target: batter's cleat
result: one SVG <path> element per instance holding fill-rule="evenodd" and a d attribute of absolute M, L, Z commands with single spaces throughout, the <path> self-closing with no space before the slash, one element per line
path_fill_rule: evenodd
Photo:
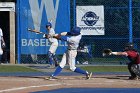
<path fill-rule="evenodd" d="M 86 78 L 87 80 L 91 78 L 92 76 L 92 72 L 88 73 L 87 72 Z"/>
<path fill-rule="evenodd" d="M 44 79 L 47 80 L 54 80 L 59 79 L 53 76 L 51 76 Z"/>

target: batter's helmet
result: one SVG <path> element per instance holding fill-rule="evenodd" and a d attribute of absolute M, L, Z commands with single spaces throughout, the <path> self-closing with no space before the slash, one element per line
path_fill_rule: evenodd
<path fill-rule="evenodd" d="M 134 44 L 132 43 L 127 43 L 125 46 L 125 51 L 129 50 L 133 50 L 134 48 Z"/>
<path fill-rule="evenodd" d="M 74 27 L 70 33 L 73 35 L 77 35 L 82 34 L 80 33 L 81 29 L 80 27 L 79 27 Z"/>
<path fill-rule="evenodd" d="M 46 28 L 50 26 L 51 28 L 52 26 L 52 25 L 49 21 L 46 25 Z"/>

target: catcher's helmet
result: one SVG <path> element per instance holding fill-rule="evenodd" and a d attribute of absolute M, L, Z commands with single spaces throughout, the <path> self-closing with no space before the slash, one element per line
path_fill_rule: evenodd
<path fill-rule="evenodd" d="M 132 43 L 127 43 L 125 46 L 125 50 L 133 50 L 134 48 L 134 44 Z"/>
<path fill-rule="evenodd" d="M 46 25 L 46 28 L 50 26 L 51 28 L 52 26 L 52 25 L 49 21 Z"/>
<path fill-rule="evenodd" d="M 77 35 L 82 34 L 80 33 L 81 29 L 80 27 L 79 27 L 74 27 L 70 33 L 73 35 Z"/>

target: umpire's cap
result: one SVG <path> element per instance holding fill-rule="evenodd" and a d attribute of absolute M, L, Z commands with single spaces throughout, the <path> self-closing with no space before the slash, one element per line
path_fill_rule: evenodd
<path fill-rule="evenodd" d="M 52 25 L 49 21 L 46 25 L 46 28 L 50 26 L 51 28 L 52 26 Z"/>
<path fill-rule="evenodd" d="M 76 35 L 74 36 L 79 35 L 81 34 L 80 31 L 81 33 L 81 28 L 79 27 L 74 27 L 70 33 L 72 34 L 70 35 Z"/>

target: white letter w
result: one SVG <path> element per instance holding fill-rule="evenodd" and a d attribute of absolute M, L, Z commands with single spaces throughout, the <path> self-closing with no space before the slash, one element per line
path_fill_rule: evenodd
<path fill-rule="evenodd" d="M 56 0 L 56 3 L 54 7 L 54 3 L 53 0 L 41 0 L 41 3 L 39 8 L 39 4 L 38 0 L 29 0 L 30 8 L 31 8 L 31 12 L 32 16 L 35 29 L 40 30 L 41 23 L 42 17 L 43 8 L 45 8 L 46 12 L 47 18 L 48 21 L 52 20 L 52 25 L 54 29 L 55 27 L 55 26 L 57 15 L 59 4 L 59 0 Z"/>

